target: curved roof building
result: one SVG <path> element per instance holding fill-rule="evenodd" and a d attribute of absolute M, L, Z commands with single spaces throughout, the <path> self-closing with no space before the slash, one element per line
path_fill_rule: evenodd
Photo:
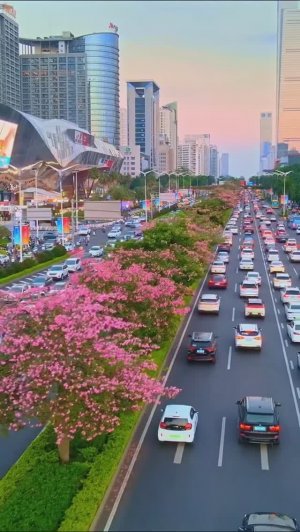
<path fill-rule="evenodd" d="M 96 138 L 87 131 L 68 121 L 56 119 L 44 120 L 0 104 L 0 168 L 6 168 L 9 164 L 18 168 L 22 168 L 40 161 L 56 163 L 62 169 L 74 164 L 84 167 L 89 166 L 110 169 L 118 172 L 123 162 L 122 154 L 111 144 L 102 141 Z"/>

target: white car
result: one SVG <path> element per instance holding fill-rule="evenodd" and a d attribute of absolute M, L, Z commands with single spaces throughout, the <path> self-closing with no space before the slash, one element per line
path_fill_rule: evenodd
<path fill-rule="evenodd" d="M 205 293 L 201 295 L 201 296 L 198 303 L 198 312 L 201 313 L 214 314 L 218 314 L 220 309 L 220 305 L 221 299 L 217 294 L 205 294 Z"/>
<path fill-rule="evenodd" d="M 47 276 L 53 279 L 54 280 L 62 280 L 66 278 L 69 274 L 67 265 L 65 263 L 63 264 L 53 265 L 47 272 Z"/>
<path fill-rule="evenodd" d="M 211 264 L 210 271 L 212 273 L 226 273 L 226 266 L 224 262 L 220 260 L 216 260 Z"/>
<path fill-rule="evenodd" d="M 92 246 L 89 250 L 89 254 L 93 257 L 101 257 L 103 254 L 103 248 L 101 246 L 95 245 L 96 246 Z"/>
<path fill-rule="evenodd" d="M 299 225 L 296 229 L 296 234 L 299 235 L 300 233 L 300 227 Z"/>
<path fill-rule="evenodd" d="M 225 251 L 219 251 L 217 255 L 216 260 L 221 261 L 223 261 L 223 263 L 229 263 L 229 253 Z"/>
<path fill-rule="evenodd" d="M 274 277 L 273 278 L 273 285 L 274 289 L 282 289 L 286 287 L 290 287 L 292 283 L 291 279 L 288 273 L 276 273 Z"/>
<path fill-rule="evenodd" d="M 300 304 L 300 290 L 298 287 L 294 287 L 290 286 L 290 287 L 283 288 L 280 293 L 280 296 L 281 302 L 285 304 L 289 302 L 299 302 Z"/>
<path fill-rule="evenodd" d="M 250 349 L 254 349 L 261 350 L 262 344 L 262 339 L 261 330 L 257 324 L 240 324 L 234 327 L 235 331 L 235 345 L 236 349 L 243 348 Z"/>
<path fill-rule="evenodd" d="M 283 246 L 284 251 L 287 253 L 289 253 L 294 250 L 297 250 L 297 243 L 296 239 L 289 238 Z"/>
<path fill-rule="evenodd" d="M 278 250 L 276 250 L 270 249 L 267 255 L 267 262 L 279 261 L 280 259 Z"/>
<path fill-rule="evenodd" d="M 294 250 L 289 254 L 289 258 L 290 262 L 300 262 L 300 250 Z"/>
<path fill-rule="evenodd" d="M 300 343 L 300 318 L 297 318 L 287 323 L 287 333 L 293 343 Z"/>
<path fill-rule="evenodd" d="M 231 228 L 231 233 L 234 234 L 238 234 L 238 227 L 235 225 L 234 224 Z"/>
<path fill-rule="evenodd" d="M 73 257 L 66 260 L 65 263 L 67 266 L 69 272 L 73 272 L 80 271 L 82 268 L 82 264 L 80 259 L 78 258 Z"/>
<path fill-rule="evenodd" d="M 259 294 L 259 290 L 258 286 L 254 280 L 250 280 L 244 279 L 240 285 L 240 297 L 252 297 L 257 298 Z"/>
<path fill-rule="evenodd" d="M 113 229 L 108 233 L 107 237 L 111 239 L 115 239 L 121 236 L 121 230 L 119 229 Z"/>
<path fill-rule="evenodd" d="M 243 248 L 240 254 L 240 259 L 248 258 L 253 259 L 254 259 L 254 250 L 251 248 Z"/>
<path fill-rule="evenodd" d="M 298 317 L 300 317 L 300 302 L 296 302 L 293 301 L 286 303 L 284 307 L 287 321 L 289 321 L 293 320 Z"/>
<path fill-rule="evenodd" d="M 0 264 L 3 265 L 9 262 L 10 260 L 10 259 L 8 255 L 4 255 L 0 254 Z M 24 254 L 23 257 L 24 259 Z"/>
<path fill-rule="evenodd" d="M 254 267 L 253 260 L 249 258 L 245 258 L 241 260 L 239 264 L 239 269 L 242 270 L 254 270 Z"/>
<path fill-rule="evenodd" d="M 91 229 L 87 227 L 82 226 L 80 227 L 79 228 L 78 235 L 81 236 L 86 236 L 90 234 L 91 230 Z"/>
<path fill-rule="evenodd" d="M 164 410 L 159 424 L 158 433 L 158 440 L 161 442 L 180 442 L 191 443 L 194 441 L 198 420 L 198 413 L 192 406 L 186 405 L 167 405 Z"/>
<path fill-rule="evenodd" d="M 246 275 L 245 280 L 255 281 L 258 286 L 261 286 L 261 277 L 259 273 L 260 272 L 252 271 L 248 271 Z"/>

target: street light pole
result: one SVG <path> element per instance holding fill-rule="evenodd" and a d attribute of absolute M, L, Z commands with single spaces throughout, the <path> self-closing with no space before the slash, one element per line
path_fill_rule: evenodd
<path fill-rule="evenodd" d="M 35 203 L 36 211 L 38 208 L 37 189 L 37 185 L 38 181 L 37 182 L 38 175 L 38 171 L 37 167 L 34 171 L 35 175 Z M 39 224 L 38 215 L 36 218 L 36 236 L 38 240 L 39 234 Z"/>
<path fill-rule="evenodd" d="M 152 170 L 150 170 L 146 172 L 140 172 L 143 176 L 144 174 L 145 182 L 144 190 L 145 192 L 145 214 L 146 222 L 148 221 L 148 217 L 147 200 L 147 189 L 146 178 L 147 174 L 152 173 Z"/>
<path fill-rule="evenodd" d="M 78 230 L 78 215 L 79 217 L 78 208 L 78 173 L 76 170 L 75 175 L 75 227 L 76 233 Z"/>
<path fill-rule="evenodd" d="M 283 210 L 283 215 L 285 218 L 286 210 L 286 176 L 293 172 L 292 171 L 284 172 L 277 170 L 274 173 L 274 175 L 279 175 L 277 176 L 283 177 L 284 182 L 283 193 L 284 197 Z"/>

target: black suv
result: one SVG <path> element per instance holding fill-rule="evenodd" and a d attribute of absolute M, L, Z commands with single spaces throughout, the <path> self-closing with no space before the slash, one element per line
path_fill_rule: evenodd
<path fill-rule="evenodd" d="M 280 425 L 279 423 L 278 406 L 281 406 L 280 403 L 275 403 L 273 399 L 268 397 L 247 396 L 237 402 L 238 408 L 238 436 L 239 442 L 247 441 L 251 443 L 262 443 L 279 444 Z"/>
<path fill-rule="evenodd" d="M 217 336 L 215 336 L 213 332 L 193 332 L 192 335 L 189 335 L 191 339 L 190 344 L 188 348 L 187 359 L 189 361 L 205 362 L 206 361 L 210 362 L 215 363 L 215 359 L 217 348 L 217 344 L 216 340 Z"/>

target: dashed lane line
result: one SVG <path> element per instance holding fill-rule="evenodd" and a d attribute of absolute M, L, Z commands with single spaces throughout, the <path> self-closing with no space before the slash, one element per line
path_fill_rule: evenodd
<path fill-rule="evenodd" d="M 291 370 L 294 370 L 294 365 L 292 360 L 290 360 L 290 364 Z"/>
<path fill-rule="evenodd" d="M 230 370 L 231 366 L 232 349 L 232 346 L 229 347 L 228 357 L 227 370 Z"/>
<path fill-rule="evenodd" d="M 268 449 L 266 444 L 260 444 L 261 465 L 261 469 L 264 470 L 269 470 L 268 450 Z"/>
<path fill-rule="evenodd" d="M 235 307 L 233 307 L 232 314 L 232 321 L 234 321 L 235 317 Z"/>
<path fill-rule="evenodd" d="M 218 467 L 222 467 L 223 461 L 224 445 L 225 433 L 226 421 L 226 417 L 223 417 L 222 420 L 221 431 L 220 442 L 218 460 Z"/>
<path fill-rule="evenodd" d="M 185 447 L 185 443 L 181 443 L 183 442 L 179 443 L 178 442 L 177 446 L 173 463 L 178 465 L 181 464 L 184 451 Z"/>
<path fill-rule="evenodd" d="M 288 349 L 289 346 L 288 341 L 289 340 L 285 339 L 285 344 Z"/>

